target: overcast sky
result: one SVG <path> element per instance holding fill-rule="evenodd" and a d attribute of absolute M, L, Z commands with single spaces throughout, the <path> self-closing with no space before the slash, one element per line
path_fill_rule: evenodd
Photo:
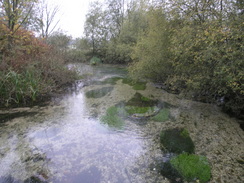
<path fill-rule="evenodd" d="M 60 22 L 57 27 L 58 28 L 62 29 L 64 31 L 69 35 L 70 35 L 74 38 L 81 37 L 83 34 L 85 18 L 85 16 L 88 12 L 89 4 L 96 0 L 47 0 L 49 4 L 50 3 L 54 5 L 58 5 L 60 8 L 60 10 L 56 18 L 60 20 Z M 104 0 L 99 0 L 102 1 Z"/>

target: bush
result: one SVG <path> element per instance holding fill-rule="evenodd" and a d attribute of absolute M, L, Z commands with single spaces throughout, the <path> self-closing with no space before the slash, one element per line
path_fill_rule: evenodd
<path fill-rule="evenodd" d="M 1 58 L 0 61 L 0 106 L 7 106 L 16 104 L 19 105 L 24 105 L 32 103 L 48 95 L 62 86 L 75 80 L 76 74 L 64 67 L 64 59 L 60 54 L 55 54 L 49 46 L 42 41 L 34 37 L 32 33 L 24 29 L 20 29 L 13 35 L 8 29 L 2 29 L 1 24 L 0 25 L 0 30 L 4 32 L 4 34 L 0 33 L 1 42 L 0 47 Z"/>
<path fill-rule="evenodd" d="M 96 65 L 100 63 L 101 63 L 101 59 L 97 57 L 92 57 L 90 61 L 90 64 L 92 65 Z"/>
<path fill-rule="evenodd" d="M 186 181 L 191 181 L 198 180 L 201 182 L 199 183 L 204 183 L 210 180 L 211 176 L 211 168 L 208 162 L 206 157 L 192 154 L 188 154 L 184 153 L 170 160 L 171 165 L 172 165 Z"/>

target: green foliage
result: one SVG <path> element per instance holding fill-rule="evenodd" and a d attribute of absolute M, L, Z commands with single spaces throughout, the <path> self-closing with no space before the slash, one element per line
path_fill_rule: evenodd
<path fill-rule="evenodd" d="M 92 65 L 96 65 L 100 63 L 101 63 L 101 59 L 97 57 L 92 57 L 90 61 L 90 64 Z"/>
<path fill-rule="evenodd" d="M 27 70 L 26 72 L 19 74 L 14 71 L 10 70 L 11 71 L 5 72 L 0 71 L 0 77 L 1 75 L 0 84 L 0 92 L 1 100 L 0 102 L 5 104 L 7 106 L 12 103 L 16 103 L 17 104 L 21 103 L 25 103 L 29 100 L 35 101 L 39 93 L 41 93 L 42 89 L 40 85 L 40 76 L 38 73 L 34 73 L 33 70 Z"/>
<path fill-rule="evenodd" d="M 171 159 L 170 162 L 173 167 L 174 168 L 175 168 L 186 181 L 192 181 L 199 180 L 200 182 L 201 183 L 205 183 L 210 180 L 211 176 L 211 168 L 208 162 L 206 157 L 190 154 L 182 153 L 184 154 L 179 155 L 176 157 Z"/>
<path fill-rule="evenodd" d="M 160 112 L 155 116 L 151 118 L 153 121 L 162 122 L 164 122 L 168 120 L 169 118 L 169 116 L 170 112 L 168 108 L 162 108 L 164 109 L 160 110 Z"/>
<path fill-rule="evenodd" d="M 4 35 L 11 35 L 11 32 L 3 26 L 0 21 L 1 39 L 0 50 L 2 58 L 0 64 L 0 106 L 21 105 L 28 105 L 47 96 L 52 92 L 57 91 L 58 88 L 75 80 L 76 76 L 73 72 L 65 68 L 63 57 L 52 50 L 49 46 L 38 39 L 29 31 L 22 29 L 17 30 L 11 40 L 12 45 L 9 45 L 8 36 L 1 36 Z"/>
<path fill-rule="evenodd" d="M 148 30 L 139 40 L 134 49 L 132 56 L 134 63 L 130 66 L 129 71 L 130 74 L 133 79 L 137 80 L 141 78 L 149 78 L 149 79 L 165 81 L 172 74 L 171 63 L 170 42 L 170 29 L 169 25 L 164 16 L 161 9 L 156 10 L 150 10 L 147 15 L 149 20 Z"/>

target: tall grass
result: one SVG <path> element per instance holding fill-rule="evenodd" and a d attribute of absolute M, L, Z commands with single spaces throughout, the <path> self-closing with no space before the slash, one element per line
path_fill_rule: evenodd
<path fill-rule="evenodd" d="M 1 98 L 0 99 L 0 103 L 6 105 L 4 106 L 8 106 L 13 103 L 18 104 L 22 103 L 26 104 L 29 101 L 35 101 L 37 97 L 41 92 L 42 94 L 42 90 L 41 81 L 42 83 L 41 77 L 39 73 L 29 69 L 24 72 L 18 73 L 10 69 L 6 71 L 0 71 L 0 94 Z"/>

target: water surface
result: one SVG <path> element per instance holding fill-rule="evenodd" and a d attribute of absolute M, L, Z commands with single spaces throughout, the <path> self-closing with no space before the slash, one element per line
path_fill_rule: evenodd
<path fill-rule="evenodd" d="M 169 156 L 161 151 L 159 143 L 159 134 L 161 130 L 178 127 L 183 127 L 187 128 L 196 146 L 196 154 L 206 155 L 212 166 L 212 182 L 243 182 L 243 140 L 243 132 L 239 129 L 237 121 L 223 114 L 214 106 L 180 99 L 177 95 L 168 94 L 148 83 L 145 90 L 139 91 L 134 90 L 132 86 L 123 83 L 119 78 L 127 77 L 125 69 L 111 66 L 93 66 L 75 64 L 68 67 L 75 68 L 85 79 L 77 84 L 75 89 L 54 100 L 47 106 L 6 110 L 0 111 L 1 115 L 8 116 L 0 120 L 0 183 L 15 182 L 30 182 L 77 183 L 156 183 L 169 182 L 169 180 L 161 175 L 158 170 L 158 162 L 168 161 Z M 105 114 L 108 108 L 122 102 L 127 102 L 138 92 L 149 98 L 170 104 L 170 120 L 160 123 L 155 121 L 124 119 L 124 124 L 122 128 L 113 127 L 101 122 L 100 118 Z M 111 82 L 113 77 L 118 78 Z"/>

